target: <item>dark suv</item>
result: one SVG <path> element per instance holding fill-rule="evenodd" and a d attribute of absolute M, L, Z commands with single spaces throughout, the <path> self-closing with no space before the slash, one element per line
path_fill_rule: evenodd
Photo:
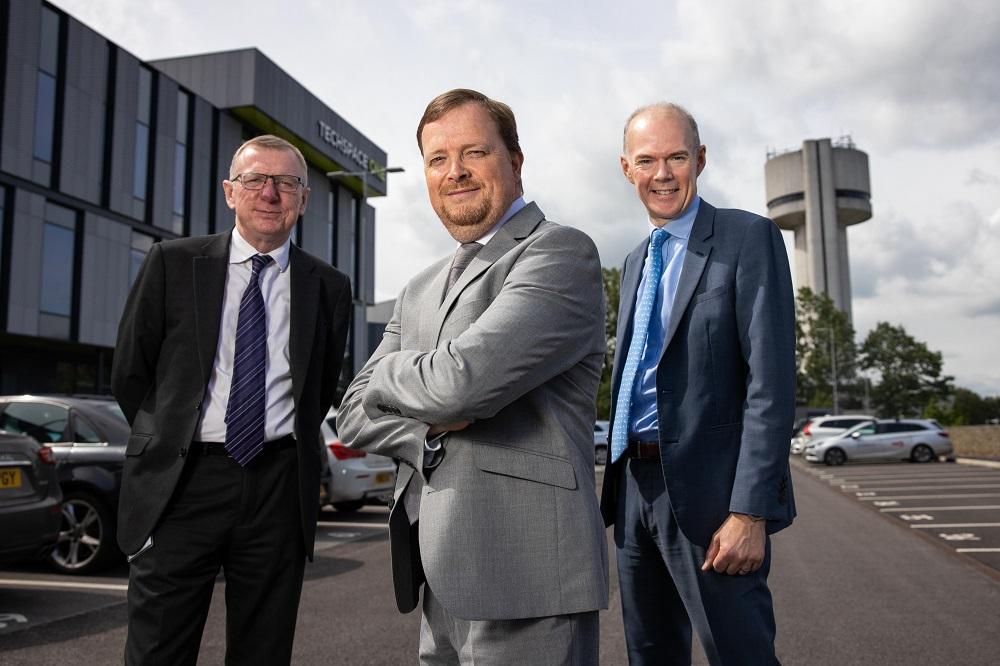
<path fill-rule="evenodd" d="M 59 484 L 63 492 L 62 522 L 58 541 L 46 558 L 56 571 L 68 574 L 90 574 L 123 557 L 116 545 L 116 515 L 125 448 L 129 437 L 129 427 L 117 403 L 111 397 L 24 396 L 0 396 L 0 430 L 26 434 L 51 448 L 55 456 Z"/>

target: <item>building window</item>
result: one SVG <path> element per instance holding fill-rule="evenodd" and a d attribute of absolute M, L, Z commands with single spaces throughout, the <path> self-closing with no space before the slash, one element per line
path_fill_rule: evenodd
<path fill-rule="evenodd" d="M 39 334 L 44 337 L 61 338 L 69 338 L 73 306 L 76 221 L 76 211 L 46 202 L 43 230 L 43 240 L 41 292 L 39 302 Z"/>
<path fill-rule="evenodd" d="M 139 67 L 137 117 L 135 129 L 134 163 L 133 180 L 133 197 L 143 203 L 147 197 L 147 186 L 150 156 L 150 133 L 152 98 L 152 72 L 144 67 Z"/>
<path fill-rule="evenodd" d="M 34 130 L 33 153 L 35 160 L 36 173 L 42 181 L 49 182 L 51 178 L 51 165 L 54 155 L 58 66 L 60 15 L 47 7 L 42 7 L 41 16 L 38 69 L 36 73 L 35 124 Z"/>
<path fill-rule="evenodd" d="M 175 141 L 172 231 L 177 234 L 181 235 L 185 233 L 185 220 L 187 189 L 187 164 L 188 124 L 190 105 L 190 96 L 183 91 L 179 91 L 177 101 L 177 119 Z"/>
<path fill-rule="evenodd" d="M 327 238 L 327 249 L 328 255 L 327 259 L 332 265 L 336 265 L 337 261 L 337 237 L 336 233 L 337 195 L 337 189 L 335 186 L 328 194 Z"/>
<path fill-rule="evenodd" d="M 141 266 L 156 239 L 148 235 L 133 231 L 132 233 L 130 259 L 130 272 L 129 274 L 130 284 L 134 284 Z"/>

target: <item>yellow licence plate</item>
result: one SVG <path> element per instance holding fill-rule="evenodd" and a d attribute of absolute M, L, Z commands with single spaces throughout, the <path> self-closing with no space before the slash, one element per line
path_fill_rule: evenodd
<path fill-rule="evenodd" d="M 392 480 L 393 472 L 383 472 L 381 473 L 377 473 L 375 477 L 375 484 L 381 484 L 390 483 Z"/>
<path fill-rule="evenodd" d="M 21 470 L 16 468 L 10 468 L 6 469 L 0 469 L 0 489 L 20 488 L 22 484 L 21 475 Z"/>

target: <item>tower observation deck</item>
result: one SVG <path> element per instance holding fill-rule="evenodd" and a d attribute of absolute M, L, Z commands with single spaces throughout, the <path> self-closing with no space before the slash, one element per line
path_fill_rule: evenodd
<path fill-rule="evenodd" d="M 769 154 L 765 167 L 765 174 L 768 214 L 781 229 L 794 231 L 794 267 L 797 285 L 810 287 L 814 292 L 828 294 L 835 304 L 851 318 L 851 288 L 846 228 L 869 219 L 872 215 L 868 155 L 856 149 L 849 136 L 834 142 L 828 138 L 804 141 L 801 149 L 777 154 Z"/>

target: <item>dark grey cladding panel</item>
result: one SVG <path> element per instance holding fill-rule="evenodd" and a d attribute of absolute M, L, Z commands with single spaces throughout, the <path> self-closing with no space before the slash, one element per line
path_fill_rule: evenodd
<path fill-rule="evenodd" d="M 111 179 L 109 184 L 110 208 L 116 212 L 129 216 L 134 216 L 133 182 L 136 126 L 138 102 L 138 81 L 140 62 L 132 55 L 122 50 L 118 50 L 117 59 L 113 121 L 111 160 Z"/>
<path fill-rule="evenodd" d="M 2 136 L 0 136 L 0 168 L 5 172 L 30 179 L 32 171 L 36 89 L 37 57 L 40 39 L 40 6 L 34 3 L 20 2 L 8 2 L 10 24 L 2 27 L 7 36 L 6 70 L 4 79 L 5 87 L 2 97 L 4 106 Z M 16 30 L 9 27 L 17 26 Z"/>
<path fill-rule="evenodd" d="M 375 291 L 374 287 L 375 277 L 375 209 L 366 203 L 363 209 L 362 234 L 360 251 L 361 259 L 361 297 L 367 305 L 375 302 Z"/>
<path fill-rule="evenodd" d="M 177 122 L 177 104 L 178 88 L 177 83 L 165 76 L 158 76 L 157 94 L 154 99 L 157 109 L 157 117 L 151 140 L 155 141 L 153 176 L 151 181 L 153 201 L 152 224 L 163 229 L 173 231 L 173 208 L 175 157 L 175 141 Z"/>
<path fill-rule="evenodd" d="M 194 111 L 192 144 L 188 146 L 191 162 L 190 181 L 191 185 L 189 219 L 191 236 L 208 234 L 209 228 L 211 192 L 218 187 L 217 196 L 221 198 L 221 183 L 211 171 L 211 165 L 213 149 L 212 138 L 212 106 L 200 97 L 192 96 Z"/>
<path fill-rule="evenodd" d="M 306 144 L 303 148 L 308 160 L 325 169 L 354 171 L 369 167 L 386 167 L 387 154 L 257 49 L 243 50 L 153 61 L 149 63 L 220 108 L 231 109 L 248 124 L 262 130 L 290 133 Z M 384 194 L 386 190 L 385 182 L 373 176 L 368 184 L 372 192 Z"/>
<path fill-rule="evenodd" d="M 104 151 L 108 50 L 107 40 L 77 21 L 70 19 L 68 23 L 65 101 L 63 117 L 60 188 L 63 192 L 99 204 Z"/>
<path fill-rule="evenodd" d="M 222 189 L 222 181 L 228 178 L 228 173 L 231 160 L 236 150 L 243 142 L 242 125 L 236 120 L 222 112 L 219 117 L 219 127 L 217 151 L 217 173 L 215 179 L 218 188 Z M 228 207 L 224 194 L 220 191 L 216 197 L 215 231 L 219 233 L 231 230 L 235 220 L 233 211 Z"/>

